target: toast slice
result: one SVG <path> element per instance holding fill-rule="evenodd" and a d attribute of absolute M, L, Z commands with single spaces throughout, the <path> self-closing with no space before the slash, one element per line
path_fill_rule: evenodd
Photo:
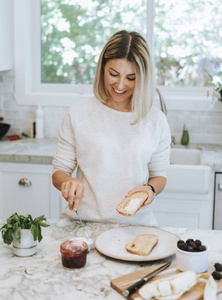
<path fill-rule="evenodd" d="M 143 256 L 148 256 L 150 252 L 151 252 L 158 242 L 159 239 L 158 236 L 157 236 L 153 234 L 143 234 L 136 237 L 130 241 L 125 245 L 127 251 L 133 254 L 135 254 Z"/>
<path fill-rule="evenodd" d="M 122 202 L 117 205 L 116 209 L 120 214 L 127 216 L 131 216 L 133 215 L 140 209 L 144 202 L 148 197 L 148 193 L 146 192 L 136 192 L 128 196 L 126 196 Z"/>

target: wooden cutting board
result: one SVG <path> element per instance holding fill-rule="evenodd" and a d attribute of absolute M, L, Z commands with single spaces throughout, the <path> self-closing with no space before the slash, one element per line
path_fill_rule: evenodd
<path fill-rule="evenodd" d="M 158 265 L 157 265 L 145 268 L 142 270 L 125 275 L 111 280 L 111 285 L 115 290 L 121 294 L 122 294 L 122 291 L 144 277 L 144 276 L 158 268 L 164 264 L 160 264 Z M 185 300 L 196 300 L 203 299 L 203 296 L 205 285 L 206 284 L 202 282 L 197 284 L 193 289 L 185 293 L 180 299 Z M 172 276 L 181 272 L 177 268 L 173 267 L 173 268 L 169 267 L 168 268 L 160 273 L 148 282 L 151 282 L 161 278 Z M 144 299 L 140 296 L 138 290 L 127 299 L 136 300 L 142 300 Z M 222 281 L 216 281 L 218 289 L 217 291 L 218 293 L 222 292 Z"/>

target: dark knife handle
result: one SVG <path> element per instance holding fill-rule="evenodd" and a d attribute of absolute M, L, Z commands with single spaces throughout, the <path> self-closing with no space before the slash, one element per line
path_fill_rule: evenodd
<path fill-rule="evenodd" d="M 123 296 L 126 297 L 127 297 L 139 289 L 146 281 L 143 279 L 140 280 L 131 286 L 127 289 L 125 289 L 122 293 Z"/>

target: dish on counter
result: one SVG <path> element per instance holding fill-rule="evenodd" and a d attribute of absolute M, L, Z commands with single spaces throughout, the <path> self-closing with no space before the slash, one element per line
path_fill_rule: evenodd
<path fill-rule="evenodd" d="M 130 261 L 150 261 L 159 260 L 175 254 L 177 245 L 177 241 L 181 239 L 174 234 L 164 230 L 156 228 L 143 226 L 124 226 L 108 230 L 98 235 L 95 241 L 95 248 L 101 253 L 109 257 L 121 260 Z M 154 234 L 158 236 L 159 240 L 157 244 L 151 253 L 147 256 L 143 256 L 137 255 L 127 252 L 125 245 L 128 241 L 141 234 Z"/>

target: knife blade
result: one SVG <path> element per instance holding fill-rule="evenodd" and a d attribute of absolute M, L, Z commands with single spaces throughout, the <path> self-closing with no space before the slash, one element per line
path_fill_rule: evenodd
<path fill-rule="evenodd" d="M 89 237 L 84 225 L 77 211 L 75 211 L 79 219 L 81 227 L 83 227 L 85 234 L 86 237 L 89 241 Z"/>
<path fill-rule="evenodd" d="M 168 267 L 171 263 L 171 261 L 168 262 L 154 271 L 148 274 L 140 280 L 123 291 L 122 290 L 122 295 L 125 297 L 127 297 L 136 291 L 141 287 L 148 281 L 163 270 Z"/>

